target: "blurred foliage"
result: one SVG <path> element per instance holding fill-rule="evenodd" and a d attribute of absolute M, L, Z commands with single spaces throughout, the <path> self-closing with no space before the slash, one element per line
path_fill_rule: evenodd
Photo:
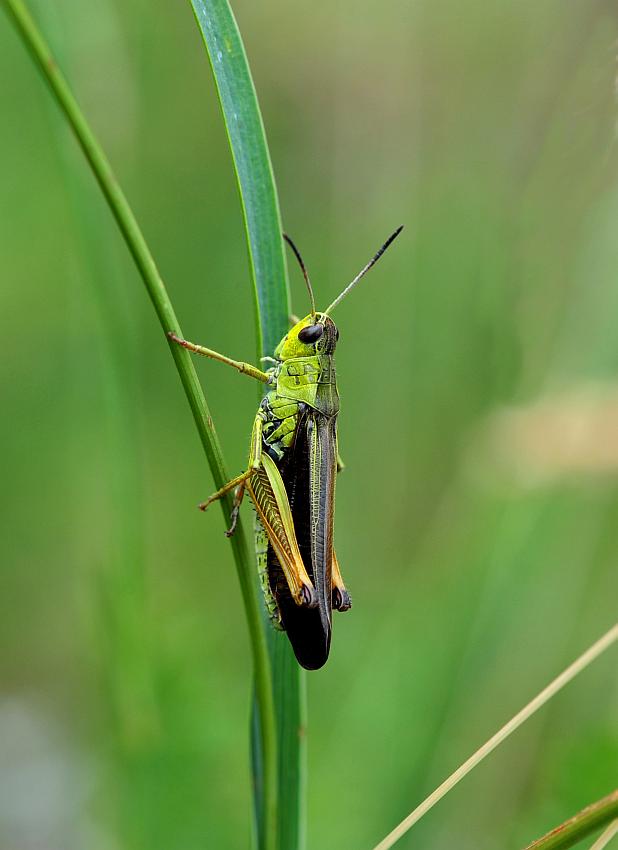
<path fill-rule="evenodd" d="M 327 850 L 370 846 L 545 683 L 610 625 L 614 613 L 618 548 L 617 431 L 606 427 L 618 370 L 618 220 L 615 77 L 618 15 L 610 2 L 400 2 L 316 5 L 235 3 L 264 113 L 286 228 L 301 246 L 321 305 L 328 304 L 396 224 L 408 225 L 395 246 L 339 311 L 340 444 L 347 467 L 338 484 L 337 549 L 355 603 L 352 613 L 336 618 L 332 657 L 325 669 L 309 676 L 309 847 Z M 1 307 L 4 347 L 0 369 L 3 478 L 0 677 L 0 843 L 8 850 L 81 847 L 162 850 L 247 846 L 250 830 L 248 746 L 251 665 L 238 589 L 220 518 L 194 510 L 213 489 L 174 370 L 137 276 L 86 166 L 7 21 L 0 18 Z M 242 360 L 254 357 L 252 298 L 235 182 L 209 69 L 189 7 L 62 0 L 35 9 L 119 175 L 152 247 L 188 336 Z M 617 764 L 615 658 L 598 662 L 477 770 L 401 842 L 401 848 L 516 848 L 611 789 Z M 231 469 L 243 467 L 255 402 L 253 387 L 214 363 L 198 363 Z M 292 275 L 295 310 L 303 312 L 307 300 L 299 274 Z M 512 435 L 521 421 L 532 422 L 524 441 Z M 598 440 L 610 446 L 599 463 Z M 542 419 L 550 404 L 561 415 Z"/>

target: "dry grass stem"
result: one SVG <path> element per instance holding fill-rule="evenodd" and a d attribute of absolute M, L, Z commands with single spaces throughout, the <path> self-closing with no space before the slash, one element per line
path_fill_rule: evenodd
<path fill-rule="evenodd" d="M 376 850 L 388 850 L 463 778 L 490 753 L 557 693 L 618 640 L 618 624 L 616 624 L 547 686 L 471 756 L 418 806 L 373 849 Z"/>

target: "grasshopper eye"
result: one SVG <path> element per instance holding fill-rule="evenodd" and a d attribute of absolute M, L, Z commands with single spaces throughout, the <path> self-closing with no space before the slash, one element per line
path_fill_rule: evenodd
<path fill-rule="evenodd" d="M 316 342 L 322 335 L 324 330 L 324 326 L 318 322 L 317 324 L 311 325 L 304 328 L 298 333 L 298 339 L 302 342 L 308 344 Z"/>

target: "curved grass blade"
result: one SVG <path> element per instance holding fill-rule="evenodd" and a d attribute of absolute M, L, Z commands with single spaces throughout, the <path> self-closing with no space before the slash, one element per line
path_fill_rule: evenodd
<path fill-rule="evenodd" d="M 206 47 L 216 84 L 234 162 L 242 204 L 257 305 L 258 356 L 272 355 L 275 347 L 288 328 L 290 309 L 282 231 L 276 189 L 259 106 L 239 30 L 227 0 L 191 0 L 194 13 Z M 304 739 L 305 717 L 304 678 L 285 636 L 274 632 L 264 611 L 264 619 L 271 661 L 276 714 L 279 774 L 278 789 L 277 846 L 282 850 L 297 850 L 303 843 L 303 803 L 305 746 Z M 265 832 L 262 765 L 264 758 L 254 737 L 253 744 L 256 818 L 260 848 L 264 846 Z"/>
<path fill-rule="evenodd" d="M 273 173 L 260 111 L 244 48 L 236 22 L 227 0 L 190 0 L 206 47 L 216 84 L 237 176 L 247 235 L 250 261 L 256 296 L 260 356 L 271 355 L 288 327 L 289 297 L 279 209 Z"/>
<path fill-rule="evenodd" d="M 140 273 L 163 330 L 183 336 L 167 291 L 139 226 L 106 156 L 93 133 L 51 51 L 22 0 L 2 0 L 3 5 L 51 90 L 86 157 L 113 214 Z M 260 708 L 259 717 L 260 744 L 263 757 L 266 799 L 276 802 L 277 753 L 274 706 L 270 664 L 254 567 L 241 529 L 231 540 L 249 629 L 254 666 L 256 700 Z M 218 438 L 190 354 L 184 349 L 169 340 L 170 350 L 191 409 L 199 436 L 217 487 L 222 486 L 228 479 Z M 221 499 L 226 526 L 230 523 L 232 498 Z M 264 845 L 269 850 L 275 850 L 274 833 L 271 829 L 270 842 Z"/>

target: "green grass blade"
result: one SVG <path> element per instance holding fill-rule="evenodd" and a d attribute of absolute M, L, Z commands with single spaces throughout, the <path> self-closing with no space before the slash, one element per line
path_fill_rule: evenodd
<path fill-rule="evenodd" d="M 256 94 L 239 30 L 227 0 L 192 0 L 192 6 L 207 49 L 222 109 L 237 176 L 246 228 L 250 259 L 258 307 L 260 356 L 271 354 L 288 327 L 289 303 L 285 259 L 281 234 L 281 223 L 274 179 Z"/>
<path fill-rule="evenodd" d="M 603 850 L 618 833 L 618 819 L 614 819 L 588 850 Z"/>
<path fill-rule="evenodd" d="M 48 84 L 92 169 L 140 273 L 163 330 L 183 335 L 167 291 L 145 239 L 107 158 L 93 133 L 51 51 L 22 0 L 3 0 L 4 6 Z M 271 671 L 253 562 L 247 549 L 244 535 L 241 528 L 231 541 L 249 629 L 255 674 L 256 692 L 260 707 L 259 724 L 264 766 L 265 795 L 276 805 L 277 752 Z M 228 479 L 220 446 L 209 410 L 190 355 L 181 347 L 170 342 L 170 350 L 192 411 L 197 430 L 217 486 L 222 486 Z M 221 501 L 226 524 L 230 521 L 231 497 Z M 267 846 L 269 850 L 275 850 L 274 838 Z M 270 829 L 269 836 L 274 837 L 274 829 Z"/>
<path fill-rule="evenodd" d="M 290 311 L 285 259 L 276 189 L 260 111 L 244 48 L 234 17 L 227 0 L 192 0 L 193 9 L 206 46 L 217 88 L 235 166 L 243 210 L 257 304 L 258 356 L 270 355 L 288 327 Z M 304 677 L 284 636 L 275 633 L 266 624 L 272 668 L 277 722 L 277 738 L 279 755 L 278 810 L 277 822 L 278 846 L 282 850 L 297 850 L 303 843 L 303 804 L 305 747 L 303 730 L 305 726 Z M 259 772 L 263 761 L 257 740 L 253 745 L 256 794 L 256 810 L 259 841 L 262 848 L 265 840 L 262 797 L 263 779 Z"/>
<path fill-rule="evenodd" d="M 275 708 L 277 715 L 277 725 L 280 805 L 278 825 L 278 850 L 301 850 L 305 845 L 306 730 L 306 694 L 305 689 L 306 675 L 299 665 L 284 634 L 274 631 L 271 627 L 268 644 L 272 663 Z"/>
<path fill-rule="evenodd" d="M 572 847 L 584 838 L 614 820 L 618 815 L 618 789 L 602 799 L 591 804 L 568 820 L 527 846 L 524 850 L 565 850 Z"/>

